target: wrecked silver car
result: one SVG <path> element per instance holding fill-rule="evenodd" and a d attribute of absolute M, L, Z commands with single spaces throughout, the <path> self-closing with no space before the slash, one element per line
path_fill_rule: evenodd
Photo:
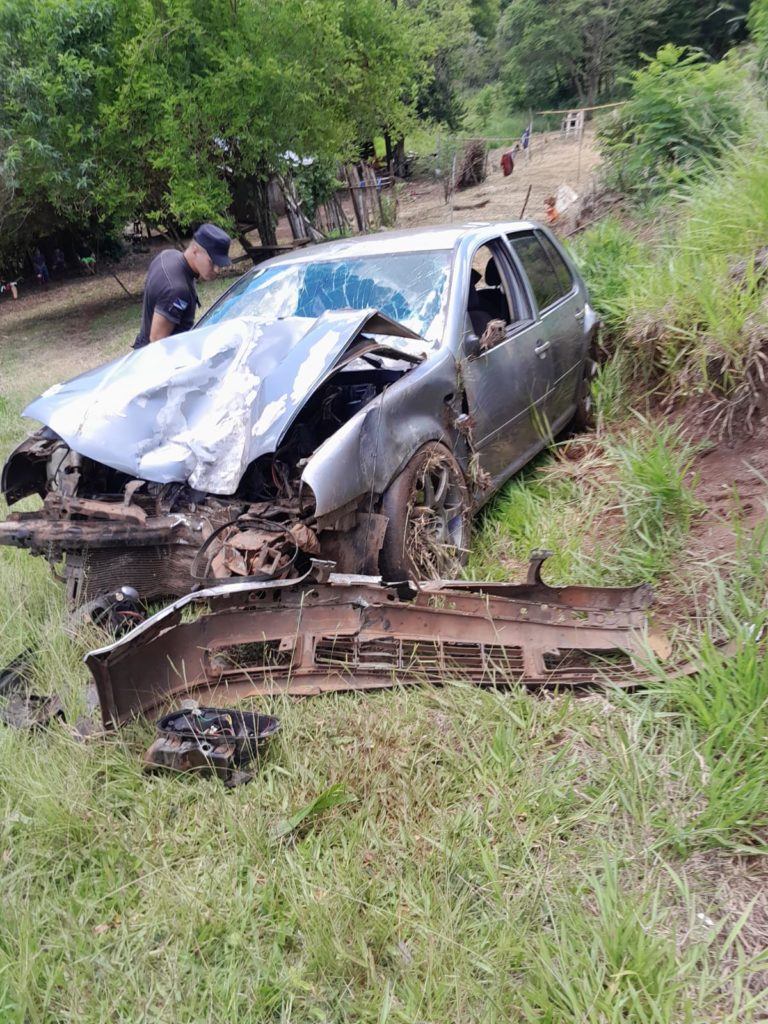
<path fill-rule="evenodd" d="M 300 576 L 314 557 L 334 562 L 340 572 L 382 573 L 387 580 L 451 576 L 468 549 L 472 514 L 563 427 L 585 425 L 589 415 L 590 350 L 599 324 L 579 274 L 550 233 L 531 222 L 399 231 L 334 242 L 269 260 L 240 278 L 187 334 L 173 336 L 49 389 L 23 411 L 45 425 L 16 448 L 4 465 L 1 486 L 9 505 L 33 493 L 44 499 L 41 511 L 12 513 L 0 526 L 0 543 L 24 547 L 56 564 L 63 558 L 70 600 L 78 603 L 126 583 L 147 599 L 185 595 L 194 585 L 234 577 L 255 581 Z"/>

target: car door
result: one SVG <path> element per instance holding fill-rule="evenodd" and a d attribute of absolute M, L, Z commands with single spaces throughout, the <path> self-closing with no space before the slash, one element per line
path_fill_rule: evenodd
<path fill-rule="evenodd" d="M 491 346 L 483 348 L 468 314 L 461 365 L 462 378 L 472 425 L 472 445 L 482 469 L 498 482 L 523 465 L 546 443 L 537 410 L 550 387 L 550 362 L 537 353 L 539 331 L 527 293 L 507 248 L 500 239 L 479 247 L 473 260 L 475 274 L 482 269 L 483 256 L 488 253 L 496 268 L 504 301 L 498 309 L 505 321 L 503 330 Z M 482 299 L 485 289 L 478 289 L 473 296 L 474 280 L 470 285 L 467 303 L 471 306 L 478 293 Z"/>
<path fill-rule="evenodd" d="M 539 229 L 508 234 L 508 240 L 524 271 L 538 312 L 539 351 L 549 362 L 551 371 L 549 389 L 542 403 L 542 413 L 549 424 L 550 433 L 555 434 L 573 413 L 576 392 L 583 372 L 584 346 L 584 305 L 576 282 L 566 262 L 548 236 Z"/>

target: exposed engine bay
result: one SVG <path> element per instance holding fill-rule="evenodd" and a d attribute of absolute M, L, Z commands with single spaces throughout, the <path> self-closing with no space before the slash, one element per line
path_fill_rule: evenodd
<path fill-rule="evenodd" d="M 305 573 L 311 557 L 331 557 L 343 572 L 360 571 L 360 551 L 354 535 L 360 521 L 367 520 L 370 571 L 375 571 L 376 538 L 380 542 L 385 524 L 370 506 L 340 510 L 339 517 L 318 523 L 310 490 L 302 485 L 301 472 L 316 450 L 338 430 L 412 367 L 414 362 L 388 359 L 367 352 L 335 373 L 311 395 L 274 453 L 261 455 L 248 466 L 234 495 L 220 497 L 200 492 L 181 482 L 161 483 L 139 480 L 72 451 L 50 428 L 43 428 L 16 449 L 5 470 L 3 486 L 10 503 L 34 491 L 43 498 L 43 513 L 15 512 L 0 527 L 0 538 L 45 556 L 54 566 L 65 556 L 64 573 L 69 601 L 79 605 L 127 581 L 147 600 L 184 595 L 194 586 L 232 577 L 255 581 L 288 578 Z"/>

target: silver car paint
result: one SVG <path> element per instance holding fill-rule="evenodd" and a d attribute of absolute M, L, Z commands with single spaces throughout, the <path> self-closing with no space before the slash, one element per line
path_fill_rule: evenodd
<path fill-rule="evenodd" d="M 23 411 L 55 431 L 74 451 L 129 475 L 159 483 L 185 481 L 198 490 L 223 495 L 234 494 L 248 464 L 263 454 L 274 451 L 280 439 L 305 402 L 331 370 L 335 361 L 362 332 L 387 335 L 389 348 L 400 346 L 411 358 L 424 355 L 428 347 L 418 336 L 371 310 L 330 311 L 315 319 L 293 317 L 266 324 L 251 318 L 239 318 L 165 339 L 49 389 Z"/>

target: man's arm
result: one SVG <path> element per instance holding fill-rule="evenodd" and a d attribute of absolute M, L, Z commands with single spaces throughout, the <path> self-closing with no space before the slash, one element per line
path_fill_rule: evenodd
<path fill-rule="evenodd" d="M 149 341 L 152 342 L 165 338 L 171 335 L 177 325 L 164 316 L 159 312 L 155 311 L 151 320 Z"/>

